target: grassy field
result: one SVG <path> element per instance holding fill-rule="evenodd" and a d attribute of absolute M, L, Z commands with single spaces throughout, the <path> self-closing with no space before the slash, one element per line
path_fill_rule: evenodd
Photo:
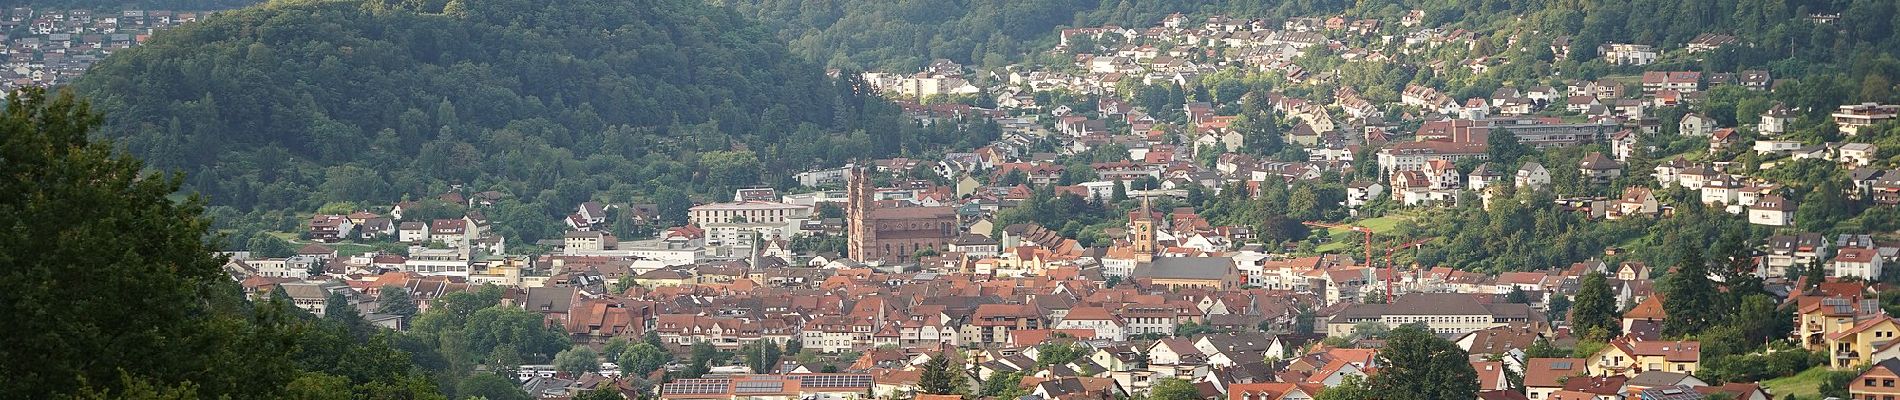
<path fill-rule="evenodd" d="M 1826 379 L 1829 372 L 1826 367 L 1816 367 L 1792 376 L 1772 379 L 1761 381 L 1762 386 L 1769 391 L 1778 399 L 1793 393 L 1798 399 L 1820 399 L 1818 389 Z"/>
<path fill-rule="evenodd" d="M 1316 251 L 1323 253 L 1334 252 L 1347 247 L 1356 242 L 1363 242 L 1363 234 L 1352 231 L 1348 228 L 1328 228 L 1329 234 L 1332 241 L 1317 247 Z M 1383 217 L 1361 220 L 1347 224 L 1353 226 L 1361 226 L 1370 228 L 1376 233 L 1387 232 L 1394 228 L 1401 222 L 1405 221 L 1409 217 L 1403 216 L 1389 215 Z"/>

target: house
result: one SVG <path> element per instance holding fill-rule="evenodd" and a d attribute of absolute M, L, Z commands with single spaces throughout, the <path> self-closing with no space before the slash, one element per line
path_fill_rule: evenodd
<path fill-rule="evenodd" d="M 1784 104 L 1778 102 L 1772 107 L 1760 116 L 1760 122 L 1758 126 L 1758 131 L 1766 135 L 1773 136 L 1779 136 L 1786 133 L 1789 125 L 1799 115 Z"/>
<path fill-rule="evenodd" d="M 1701 78 L 1701 72 L 1691 71 L 1649 71 L 1642 74 L 1643 91 L 1653 93 L 1664 91 L 1674 91 L 1684 93 L 1698 91 Z"/>
<path fill-rule="evenodd" d="M 1845 247 L 1838 250 L 1832 264 L 1830 276 L 1838 278 L 1851 277 L 1872 280 L 1880 280 L 1883 276 L 1884 259 L 1877 249 L 1865 247 Z"/>
<path fill-rule="evenodd" d="M 1866 371 L 1860 374 L 1850 381 L 1847 389 L 1850 399 L 1883 399 L 1900 397 L 1900 386 L 1895 383 L 1900 380 L 1900 359 L 1886 359 L 1876 363 Z"/>
<path fill-rule="evenodd" d="M 1849 368 L 1874 361 L 1870 359 L 1873 354 L 1895 341 L 1896 335 L 1900 335 L 1900 325 L 1893 317 L 1884 315 L 1856 322 L 1851 328 L 1826 335 L 1827 352 L 1834 368 Z"/>
<path fill-rule="evenodd" d="M 1701 136 L 1705 137 L 1711 134 L 1715 124 L 1713 119 L 1702 114 L 1690 114 L 1684 116 L 1678 125 L 1678 133 L 1682 135 L 1695 136 Z"/>
<path fill-rule="evenodd" d="M 1644 371 L 1663 371 L 1693 374 L 1698 370 L 1701 355 L 1699 342 L 1691 341 L 1647 341 L 1631 339 L 1626 337 L 1613 340 L 1588 358 L 1588 367 L 1592 375 L 1616 375 L 1633 376 Z"/>
<path fill-rule="evenodd" d="M 1594 183 L 1606 183 L 1621 176 L 1622 170 L 1622 164 L 1605 156 L 1599 152 L 1593 152 L 1586 155 L 1579 163 L 1579 171 L 1580 177 Z"/>
<path fill-rule="evenodd" d="M 1604 43 L 1599 46 L 1597 53 L 1612 65 L 1632 65 L 1639 66 L 1654 63 L 1658 57 L 1658 53 L 1651 45 L 1612 43 Z"/>
<path fill-rule="evenodd" d="M 347 217 L 342 215 L 319 214 L 313 216 L 308 223 L 308 232 L 311 239 L 320 242 L 335 242 L 349 237 L 354 229 L 354 225 Z"/>
<path fill-rule="evenodd" d="M 1848 167 L 1864 167 L 1870 165 L 1875 158 L 1877 151 L 1877 147 L 1869 143 L 1847 143 L 1841 145 L 1837 150 L 1837 154 L 1836 161 Z"/>
<path fill-rule="evenodd" d="M 1772 194 L 1760 197 L 1753 205 L 1748 206 L 1749 223 L 1768 226 L 1789 226 L 1793 224 L 1794 220 L 1795 205 L 1781 196 Z"/>
<path fill-rule="evenodd" d="M 1646 187 L 1634 186 L 1626 189 L 1616 208 L 1609 213 L 1607 219 L 1617 219 L 1634 216 L 1655 216 L 1660 213 L 1661 208 L 1653 191 Z"/>
<path fill-rule="evenodd" d="M 1514 181 L 1514 185 L 1519 188 L 1541 188 L 1551 183 L 1551 177 L 1549 171 L 1539 163 L 1535 162 L 1524 162 L 1515 174 Z"/>
<path fill-rule="evenodd" d="M 1859 135 L 1861 129 L 1886 121 L 1893 120 L 1900 115 L 1900 105 L 1887 105 L 1869 102 L 1853 105 L 1841 105 L 1831 116 L 1841 132 L 1849 136 Z"/>
<path fill-rule="evenodd" d="M 427 241 L 438 242 L 454 246 L 460 246 L 463 242 L 466 236 L 466 221 L 462 219 L 436 219 L 430 223 L 430 228 Z"/>
<path fill-rule="evenodd" d="M 1523 382 L 1527 397 L 1533 400 L 1550 400 L 1553 393 L 1563 390 L 1565 381 L 1572 377 L 1588 375 L 1588 371 L 1585 365 L 1585 360 L 1580 358 L 1532 358 L 1525 361 L 1525 365 L 1523 373 Z"/>
<path fill-rule="evenodd" d="M 425 223 L 418 221 L 410 221 L 399 224 L 398 231 L 398 241 L 406 243 L 419 243 L 427 239 L 428 235 L 428 229 Z"/>

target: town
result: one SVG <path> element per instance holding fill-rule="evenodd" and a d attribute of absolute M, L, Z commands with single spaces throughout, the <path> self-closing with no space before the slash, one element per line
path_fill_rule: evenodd
<path fill-rule="evenodd" d="M 85 71 L 95 62 L 117 50 L 132 47 L 144 42 L 155 32 L 197 21 L 202 12 L 130 9 L 109 12 L 84 9 L 37 9 L 29 7 L 0 8 L 0 55 L 5 57 L 5 63 L 0 65 L 0 90 L 10 92 L 17 88 L 32 86 L 47 87 L 68 83 Z"/>
<path fill-rule="evenodd" d="M 901 104 L 918 124 L 997 124 L 1002 138 L 985 146 L 923 157 L 879 159 L 797 173 L 797 187 L 755 186 L 679 210 L 624 197 L 574 203 L 561 238 L 515 244 L 487 214 L 517 195 L 462 186 L 405 202 L 319 210 L 298 228 L 231 254 L 225 270 L 257 299 L 283 293 L 298 307 L 324 316 L 343 306 L 384 328 L 404 331 L 439 298 L 498 289 L 501 303 L 537 314 L 589 355 L 585 361 L 517 366 L 515 384 L 538 398 L 564 398 L 595 389 L 666 399 L 942 399 L 945 381 L 970 396 L 1060 400 L 1147 398 L 1257 400 L 1307 399 L 1393 371 L 1378 353 L 1420 331 L 1458 346 L 1485 400 L 1887 398 L 1900 394 L 1900 321 L 1891 316 L 1900 180 L 1893 149 L 1866 139 L 1894 128 L 1900 104 L 1797 104 L 1770 70 L 1649 69 L 1749 44 L 1710 33 L 1681 48 L 1559 40 L 1538 52 L 1559 61 L 1589 45 L 1609 72 L 1450 92 L 1441 85 L 1514 64 L 1471 31 L 1430 27 L 1422 10 L 1396 20 L 1303 17 L 1276 24 L 1236 18 L 1171 16 L 1157 26 L 1064 28 L 1044 61 L 981 71 L 942 59 L 922 71 L 869 71 L 855 76 Z M 1705 224 L 1726 243 L 1627 240 L 1568 252 L 1579 260 L 1492 259 L 1475 269 L 1436 222 L 1508 209 L 1565 216 L 1568 228 Z M 191 14 L 100 16 L 15 10 L 6 20 L 45 36 L 10 38 L 9 80 L 56 83 L 90 54 L 129 44 L 126 33 L 189 20 Z M 1532 230 L 1551 237 L 1490 237 L 1480 248 L 1556 238 L 1540 216 Z M 1237 210 L 1255 202 L 1290 216 L 1261 222 Z M 1694 316 L 1716 303 L 1751 314 L 1723 318 Z M 1668 299 L 1692 295 L 1711 303 L 1693 310 Z"/>

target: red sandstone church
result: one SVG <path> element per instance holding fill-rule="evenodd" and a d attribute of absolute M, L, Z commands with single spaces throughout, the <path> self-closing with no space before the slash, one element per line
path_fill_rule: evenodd
<path fill-rule="evenodd" d="M 851 167 L 847 176 L 848 198 L 847 212 L 849 244 L 849 258 L 862 262 L 908 263 L 917 261 L 915 255 L 921 250 L 930 250 L 941 253 L 960 235 L 960 229 L 955 207 L 926 207 L 903 201 L 887 202 L 877 201 L 877 191 L 868 175 L 867 167 Z"/>

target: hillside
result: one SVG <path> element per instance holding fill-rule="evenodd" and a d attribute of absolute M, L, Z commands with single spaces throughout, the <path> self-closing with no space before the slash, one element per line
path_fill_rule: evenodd
<path fill-rule="evenodd" d="M 310 210 L 332 201 L 387 201 L 438 194 L 455 184 L 512 194 L 531 207 L 517 216 L 544 226 L 597 192 L 608 192 L 624 203 L 635 193 L 720 193 L 734 186 L 788 181 L 789 171 L 956 142 L 982 143 L 953 132 L 930 132 L 903 121 L 895 106 L 868 95 L 862 85 L 829 79 L 821 68 L 790 55 L 771 36 L 735 14 L 691 0 L 606 1 L 460 0 L 417 10 L 377 2 L 285 1 L 221 14 L 197 24 L 161 33 L 146 45 L 107 58 L 75 85 L 107 115 L 106 134 L 159 168 L 187 172 L 189 188 L 207 194 L 212 204 L 247 210 Z"/>
<path fill-rule="evenodd" d="M 1511 33 L 1526 34 L 1531 44 L 1547 44 L 1556 36 L 1570 36 L 1574 43 L 1627 42 L 1676 48 L 1704 33 L 1730 34 L 1758 46 L 1712 57 L 1709 62 L 1724 66 L 1739 64 L 1758 66 L 1778 60 L 1845 60 L 1859 54 L 1900 45 L 1900 21 L 1894 21 L 1897 5 L 1887 0 L 1618 0 L 1604 1 L 1524 0 L 1447 1 L 1431 0 L 1294 0 L 1272 1 L 1195 0 L 1168 1 L 1102 0 L 954 1 L 906 0 L 709 0 L 732 7 L 778 31 L 796 53 L 826 65 L 911 72 L 938 57 L 969 65 L 1000 67 L 1053 44 L 1056 27 L 1116 24 L 1128 27 L 1150 27 L 1168 14 L 1219 15 L 1279 22 L 1289 17 L 1338 15 L 1395 20 L 1410 10 L 1425 10 L 1425 25 L 1468 29 L 1501 42 Z M 1595 58 L 1593 46 L 1575 46 L 1578 60 Z M 1785 62 L 1776 69 L 1805 70 L 1804 62 Z M 1838 18 L 1835 22 L 1812 23 L 1810 15 Z"/>
<path fill-rule="evenodd" d="M 1295 0 L 1264 2 L 1237 2 L 1225 0 L 1136 1 L 1078 0 L 708 0 L 712 3 L 728 5 L 778 31 L 798 55 L 835 67 L 898 70 L 919 69 L 933 59 L 944 58 L 967 64 L 996 67 L 1018 58 L 1054 42 L 1054 27 L 1112 24 L 1147 26 L 1174 12 L 1231 11 L 1268 16 L 1301 15 L 1342 10 L 1353 2 L 1336 0 Z"/>

